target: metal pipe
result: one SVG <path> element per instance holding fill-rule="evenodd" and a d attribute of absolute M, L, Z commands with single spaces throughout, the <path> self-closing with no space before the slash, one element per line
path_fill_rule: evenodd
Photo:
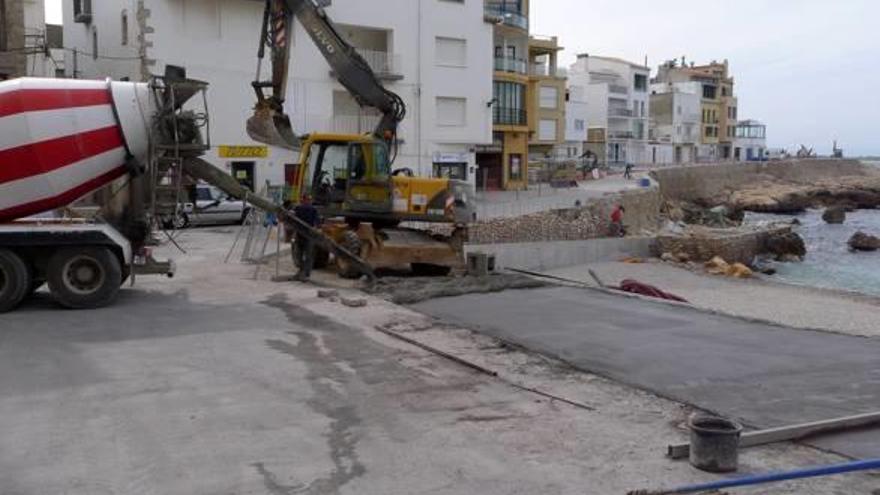
<path fill-rule="evenodd" d="M 631 491 L 627 495 L 665 495 L 694 493 L 738 487 L 750 486 L 775 482 L 834 475 L 860 471 L 875 470 L 880 469 L 880 459 L 872 459 L 870 460 L 856 461 L 838 464 L 808 468 L 790 471 L 748 476 L 737 478 L 658 491 L 646 490 Z"/>

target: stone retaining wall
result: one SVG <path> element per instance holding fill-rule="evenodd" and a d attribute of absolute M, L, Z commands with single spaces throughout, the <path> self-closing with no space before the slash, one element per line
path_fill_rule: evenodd
<path fill-rule="evenodd" d="M 654 238 L 649 237 L 632 237 L 628 238 L 611 238 L 576 241 L 475 245 L 466 245 L 466 252 L 480 252 L 495 255 L 497 268 L 513 268 L 525 270 L 543 271 L 598 262 L 617 261 L 625 257 L 637 257 L 646 258 L 656 255 Z"/>
<path fill-rule="evenodd" d="M 848 176 L 869 175 L 870 169 L 857 160 L 810 159 L 804 160 L 718 164 L 657 169 L 650 174 L 659 182 L 661 195 L 667 200 L 697 201 L 719 197 L 727 190 L 739 188 L 747 184 L 759 182 L 766 179 L 773 179 L 796 184 L 809 184 L 820 179 Z"/>
<path fill-rule="evenodd" d="M 657 230 L 660 222 L 660 196 L 658 188 L 652 187 L 641 190 L 628 191 L 585 202 L 584 207 L 547 211 L 518 217 L 493 219 L 472 224 L 469 229 L 469 241 L 473 244 L 485 244 L 580 240 L 606 237 L 609 231 L 610 216 L 616 203 L 625 207 L 624 223 L 631 234 L 638 234 L 643 231 Z"/>

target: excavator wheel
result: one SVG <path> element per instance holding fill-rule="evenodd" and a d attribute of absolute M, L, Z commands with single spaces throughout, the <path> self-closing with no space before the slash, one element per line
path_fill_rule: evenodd
<path fill-rule="evenodd" d="M 27 296 L 32 284 L 32 274 L 27 264 L 15 253 L 6 249 L 0 249 L 0 313 L 11 311 L 20 304 L 23 299 Z"/>
<path fill-rule="evenodd" d="M 361 256 L 362 252 L 362 243 L 356 232 L 349 230 L 344 232 L 342 239 L 339 245 L 347 250 L 351 253 L 357 256 Z M 336 259 L 337 273 L 341 278 L 352 279 L 358 278 L 361 274 L 359 270 L 348 261 L 337 256 Z"/>

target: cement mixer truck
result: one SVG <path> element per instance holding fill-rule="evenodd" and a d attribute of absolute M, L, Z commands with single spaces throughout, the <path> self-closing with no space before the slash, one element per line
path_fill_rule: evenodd
<path fill-rule="evenodd" d="M 76 309 L 96 308 L 112 303 L 124 281 L 138 274 L 174 275 L 174 263 L 154 260 L 149 246 L 154 226 L 180 206 L 183 186 L 194 179 L 205 181 L 257 207 L 283 217 L 327 251 L 348 260 L 369 278 L 373 269 L 361 259 L 287 213 L 277 205 L 248 191 L 230 176 L 199 158 L 207 149 L 208 106 L 188 105 L 207 89 L 206 83 L 186 79 L 184 70 L 169 66 L 165 75 L 145 83 L 27 78 L 0 82 L 0 313 L 12 310 L 45 283 L 60 305 Z M 64 207 L 101 188 L 106 194 L 99 211 L 89 220 L 34 217 Z"/>

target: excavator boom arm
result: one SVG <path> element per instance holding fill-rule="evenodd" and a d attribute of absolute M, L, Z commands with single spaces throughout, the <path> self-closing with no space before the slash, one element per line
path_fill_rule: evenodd
<path fill-rule="evenodd" d="M 265 47 L 269 46 L 272 56 L 272 81 L 256 81 L 253 84 L 259 98 L 255 115 L 248 124 L 248 131 L 254 139 L 262 142 L 282 140 L 290 145 L 284 147 L 299 149 L 299 139 L 293 134 L 288 118 L 283 110 L 289 69 L 290 51 L 290 37 L 294 18 L 298 19 L 330 66 L 336 78 L 349 92 L 361 106 L 374 107 L 382 113 L 382 117 L 374 132 L 375 136 L 391 144 L 396 140 L 398 126 L 405 116 L 406 108 L 400 96 L 386 89 L 365 59 L 346 41 L 338 33 L 322 8 L 318 7 L 313 0 L 267 0 L 261 37 L 260 54 L 262 60 Z M 264 127 L 270 123 L 277 128 L 277 133 Z M 267 97 L 263 91 L 270 87 L 273 93 Z M 281 143 L 268 142 L 277 145 Z"/>

